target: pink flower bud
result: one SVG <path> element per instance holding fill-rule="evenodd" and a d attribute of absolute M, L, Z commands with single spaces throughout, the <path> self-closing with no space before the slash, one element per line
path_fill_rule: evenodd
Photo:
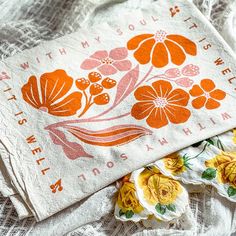
<path fill-rule="evenodd" d="M 185 76 L 195 76 L 199 74 L 199 67 L 195 65 L 191 64 L 187 65 L 182 69 L 182 74 Z"/>
<path fill-rule="evenodd" d="M 183 78 L 178 79 L 174 82 L 177 82 L 175 83 L 183 87 L 191 87 L 193 84 L 195 82 L 187 77 L 183 77 Z"/>
<path fill-rule="evenodd" d="M 175 78 L 180 76 L 181 74 L 179 69 L 177 68 L 173 68 L 166 70 L 165 75 L 166 77 L 171 78 Z"/>

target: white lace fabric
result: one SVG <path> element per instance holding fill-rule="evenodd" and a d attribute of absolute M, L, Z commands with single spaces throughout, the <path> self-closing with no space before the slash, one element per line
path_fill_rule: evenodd
<path fill-rule="evenodd" d="M 192 186 L 192 190 L 190 194 L 190 208 L 179 219 L 166 223 L 160 223 L 152 222 L 148 225 L 143 223 L 123 222 L 118 221 L 114 218 L 112 210 L 113 201 L 110 187 L 103 189 L 101 194 L 94 195 L 86 200 L 77 209 L 82 212 L 81 217 L 85 218 L 84 220 L 78 219 L 73 219 L 74 222 L 70 229 L 65 227 L 68 231 L 64 231 L 63 234 L 77 236 L 84 235 L 88 236 L 117 235 L 220 235 L 231 235 L 236 229 L 235 204 L 218 195 L 214 188 L 205 186 L 199 187 Z M 89 16 L 96 16 L 102 18 L 104 12 L 115 7 L 119 7 L 118 3 L 127 1 L 95 0 L 25 0 L 19 1 L 15 0 L 9 1 L 0 0 L 0 7 L 1 11 L 0 22 L 0 57 L 2 59 L 33 47 L 45 40 L 50 40 L 75 31 L 84 24 L 85 20 L 90 20 Z M 194 2 L 201 11 L 212 23 L 234 50 L 236 51 L 236 0 L 194 0 Z M 52 227 L 53 221 L 51 223 L 43 222 L 37 225 L 32 217 L 21 221 L 17 220 L 17 215 L 9 199 L 0 196 L 0 235 L 40 235 L 41 229 L 48 226 Z M 129 7 L 137 7 L 147 2 L 147 0 L 129 0 Z M 97 206 L 96 212 L 100 212 L 95 216 L 90 208 L 85 211 L 85 206 Z M 105 208 L 103 202 L 105 202 L 111 207 Z M 55 228 L 53 235 L 58 235 L 58 231 Z M 60 218 L 62 225 L 64 218 Z M 67 216 L 71 213 L 67 211 Z M 111 199 L 108 204 L 107 200 Z"/>
<path fill-rule="evenodd" d="M 170 235 L 179 236 L 186 235 L 190 236 L 197 235 L 221 235 L 219 236 L 231 235 L 235 230 L 235 220 L 230 220 L 234 218 L 235 210 L 235 205 L 217 194 L 213 187 L 205 187 L 194 189 L 195 193 L 190 193 L 190 208 L 178 219 L 166 223 L 158 222 L 160 223 L 150 221 L 134 223 L 135 222 L 122 222 L 115 220 L 112 213 L 107 214 L 99 220 L 84 225 L 67 234 L 71 236 L 80 236 L 84 235 L 95 236 L 102 236 L 109 235 L 113 236 L 122 235 L 126 236 L 130 235 L 141 236 L 152 236 L 159 235 L 163 236 Z"/>

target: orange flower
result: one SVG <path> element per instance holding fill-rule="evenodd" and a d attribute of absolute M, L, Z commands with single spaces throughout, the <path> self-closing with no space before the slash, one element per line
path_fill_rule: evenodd
<path fill-rule="evenodd" d="M 199 109 L 205 106 L 207 110 L 208 109 L 215 109 L 219 107 L 220 105 L 220 103 L 216 100 L 222 100 L 225 98 L 226 94 L 225 92 L 219 89 L 215 89 L 215 85 L 213 81 L 209 79 L 204 79 L 200 81 L 200 86 L 198 85 L 194 85 L 190 91 L 191 96 L 196 97 L 192 102 L 192 106 L 196 109 Z"/>
<path fill-rule="evenodd" d="M 160 30 L 153 34 L 142 34 L 134 37 L 128 41 L 127 46 L 128 50 L 135 50 L 134 55 L 135 59 L 141 64 L 147 64 L 151 60 L 154 67 L 160 68 L 165 66 L 169 63 L 170 59 L 172 63 L 176 65 L 180 65 L 184 63 L 187 54 L 194 56 L 197 54 L 197 48 L 195 43 L 183 36 L 179 35 L 169 35 L 164 31 Z"/>
<path fill-rule="evenodd" d="M 150 86 L 143 86 L 138 88 L 134 93 L 135 97 L 139 102 L 132 107 L 131 114 L 135 119 L 141 120 L 147 117 L 146 121 L 149 126 L 155 128 L 160 128 L 167 125 L 169 121 L 170 122 L 176 124 L 184 123 L 188 120 L 191 114 L 189 110 L 185 108 L 187 106 L 189 99 L 188 93 L 181 89 L 172 90 L 172 86 L 171 83 L 163 80 L 160 80 L 152 83 L 152 87 Z"/>
<path fill-rule="evenodd" d="M 53 72 L 43 74 L 40 78 L 40 85 L 41 95 L 40 97 L 37 80 L 35 76 L 31 76 L 26 84 L 22 88 L 22 93 L 23 99 L 33 107 L 42 111 L 47 112 L 52 115 L 59 116 L 70 116 L 76 114 L 77 110 L 81 108 L 81 102 L 82 94 L 79 92 L 74 92 L 64 97 L 68 93 L 71 88 L 73 83 L 73 79 L 67 75 L 64 70 L 57 70 Z"/>

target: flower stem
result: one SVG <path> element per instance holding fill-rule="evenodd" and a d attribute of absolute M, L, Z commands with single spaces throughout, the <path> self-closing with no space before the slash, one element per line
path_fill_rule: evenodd
<path fill-rule="evenodd" d="M 86 103 L 87 105 L 88 101 L 88 97 L 84 89 L 83 93 L 85 97 Z"/>
<path fill-rule="evenodd" d="M 156 78 L 163 79 L 170 81 L 176 81 L 174 80 L 169 78 L 163 74 L 164 75 L 156 75 L 148 79 L 146 82 L 150 82 L 149 81 Z"/>
<path fill-rule="evenodd" d="M 83 110 L 78 117 L 79 117 L 83 116 L 94 103 L 91 103 L 92 96 L 90 96 L 89 101 L 86 94 L 86 104 Z"/>
<path fill-rule="evenodd" d="M 203 149 L 200 153 L 195 156 L 191 158 L 187 158 L 186 161 L 188 161 L 196 158 L 200 156 L 206 149 L 206 147 L 210 144 L 206 143 L 203 148 Z"/>
<path fill-rule="evenodd" d="M 136 83 L 136 87 L 135 85 L 134 90 L 138 87 L 144 82 L 145 82 L 148 77 L 151 73 L 153 69 L 153 67 L 152 65 L 146 74 L 140 81 L 137 85 Z"/>

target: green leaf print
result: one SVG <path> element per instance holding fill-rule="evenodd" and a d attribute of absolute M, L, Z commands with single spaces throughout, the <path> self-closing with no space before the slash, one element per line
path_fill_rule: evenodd
<path fill-rule="evenodd" d="M 156 211 L 161 214 L 164 215 L 166 211 L 166 206 L 164 206 L 159 203 L 155 206 Z"/>
<path fill-rule="evenodd" d="M 202 174 L 202 178 L 204 179 L 211 180 L 215 178 L 216 176 L 216 169 L 212 168 L 209 168 L 205 170 Z"/>
<path fill-rule="evenodd" d="M 236 189 L 234 187 L 230 186 L 227 191 L 229 197 L 236 195 Z"/>

